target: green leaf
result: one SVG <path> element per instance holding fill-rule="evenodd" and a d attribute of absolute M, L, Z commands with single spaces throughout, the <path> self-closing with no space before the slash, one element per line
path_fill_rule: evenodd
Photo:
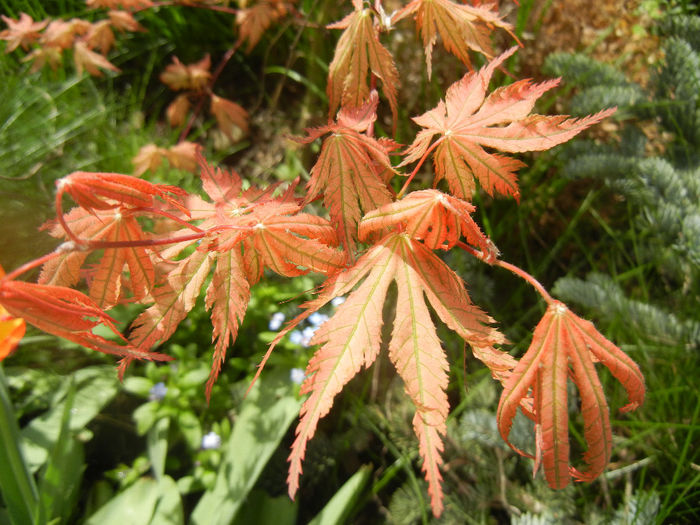
<path fill-rule="evenodd" d="M 71 384 L 64 404 L 64 408 L 59 435 L 43 471 L 39 484 L 39 495 L 44 514 L 50 520 L 57 520 L 61 523 L 66 523 L 76 504 L 83 475 L 85 458 L 83 445 L 75 437 L 70 428 L 71 415 L 74 408 L 76 390 L 75 385 Z"/>
<path fill-rule="evenodd" d="M 0 366 L 0 490 L 11 522 L 17 525 L 38 523 L 40 509 L 38 491 L 33 479 L 23 458 L 22 451 L 19 446 L 20 434 L 14 411 L 7 392 L 5 376 Z"/>
<path fill-rule="evenodd" d="M 161 403 L 156 401 L 150 401 L 139 406 L 133 413 L 133 418 L 136 423 L 136 427 L 138 435 L 144 435 L 151 429 L 158 419 Z"/>
<path fill-rule="evenodd" d="M 365 465 L 358 470 L 339 490 L 319 513 L 309 523 L 309 525 L 332 525 L 340 523 L 345 523 L 350 513 L 362 494 L 365 486 L 370 477 L 372 470 L 371 466 Z"/>
<path fill-rule="evenodd" d="M 110 500 L 98 510 L 86 521 L 85 525 L 149 525 L 158 501 L 159 493 L 158 483 L 154 479 L 141 478 L 128 488 Z"/>
<path fill-rule="evenodd" d="M 258 380 L 243 403 L 230 437 L 224 446 L 222 462 L 219 469 L 214 487 L 203 494 L 193 512 L 190 523 L 194 525 L 229 525 L 242 505 L 269 459 L 299 412 L 300 404 L 294 393 L 294 387 L 286 372 L 275 375 L 263 374 L 262 380 Z"/>
<path fill-rule="evenodd" d="M 76 383 L 75 404 L 71 411 L 70 428 L 71 432 L 76 433 L 84 429 L 89 422 L 110 402 L 119 390 L 119 383 L 112 367 L 89 367 L 72 373 L 72 380 Z M 66 389 L 66 393 L 55 400 L 56 404 L 43 415 L 33 420 L 21 430 L 23 453 L 31 472 L 35 472 L 47 461 L 50 451 L 55 445 L 60 434 L 67 393 Z"/>
<path fill-rule="evenodd" d="M 147 436 L 147 441 L 148 455 L 154 475 L 157 480 L 162 480 L 165 470 L 165 465 L 168 448 L 168 435 L 170 424 L 170 418 L 161 418 L 149 430 Z"/>
<path fill-rule="evenodd" d="M 123 382 L 122 387 L 125 391 L 143 398 L 148 398 L 150 391 L 154 384 L 152 381 L 144 377 L 130 376 L 125 378 Z"/>
<path fill-rule="evenodd" d="M 177 419 L 178 425 L 182 433 L 191 449 L 196 450 L 200 447 L 202 439 L 202 430 L 200 421 L 194 413 L 189 411 L 183 411 L 178 414 Z"/>
<path fill-rule="evenodd" d="M 255 489 L 247 496 L 245 503 L 232 525 L 246 525 L 250 524 L 263 525 L 294 525 L 297 523 L 298 501 L 292 501 L 286 494 L 278 497 L 272 497 L 263 490 Z"/>
<path fill-rule="evenodd" d="M 184 524 L 184 517 L 181 498 L 176 482 L 170 476 L 163 476 L 158 485 L 160 495 L 152 518 L 149 525 L 180 525 Z"/>

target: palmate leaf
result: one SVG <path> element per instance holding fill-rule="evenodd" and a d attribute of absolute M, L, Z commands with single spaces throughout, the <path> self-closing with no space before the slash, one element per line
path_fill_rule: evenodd
<path fill-rule="evenodd" d="M 185 200 L 190 218 L 200 220 L 199 228 L 209 232 L 201 241 L 189 240 L 174 244 L 160 251 L 160 258 L 169 259 L 177 257 L 194 244 L 199 243 L 196 249 L 178 261 L 161 263 L 160 268 L 166 275 L 165 281 L 153 290 L 154 303 L 133 322 L 130 340 L 133 345 L 145 350 L 168 339 L 194 306 L 213 268 L 213 273 L 206 290 L 206 306 L 211 312 L 215 350 L 206 392 L 208 397 L 224 361 L 227 349 L 235 340 L 250 299 L 250 287 L 258 282 L 266 267 L 284 276 L 297 276 L 308 272 L 333 273 L 344 267 L 346 254 L 334 247 L 338 244 L 335 230 L 327 220 L 299 212 L 301 206 L 293 196 L 293 186 L 280 196 L 273 196 L 277 184 L 264 190 L 253 187 L 243 191 L 241 178 L 234 172 L 211 168 L 200 155 L 201 173 L 203 188 L 213 203 L 192 195 Z M 121 363 L 121 372 L 130 364 L 128 359 Z M 186 229 L 168 235 L 178 235 L 192 232 Z"/>
<path fill-rule="evenodd" d="M 445 101 L 440 101 L 438 106 L 413 120 L 423 128 L 405 152 L 406 156 L 401 165 L 406 165 L 423 157 L 431 146 L 435 148 L 434 159 L 437 180 L 445 177 L 452 193 L 459 198 L 470 199 L 475 187 L 474 179 L 478 180 L 484 190 L 491 195 L 498 193 L 520 198 L 515 171 L 524 165 L 517 159 L 487 152 L 484 147 L 512 153 L 546 150 L 567 141 L 588 127 L 615 112 L 613 108 L 579 119 L 562 116 L 549 116 L 530 114 L 537 99 L 545 92 L 559 84 L 557 79 L 538 84 L 525 80 L 497 89 L 486 97 L 486 91 L 493 73 L 517 48 L 511 48 L 477 72 L 469 73 L 448 88 Z M 430 145 L 437 135 L 437 142 Z"/>
<path fill-rule="evenodd" d="M 383 206 L 366 214 L 363 218 L 359 230 L 359 235 L 362 240 L 366 240 L 374 233 L 397 227 L 404 231 L 412 238 L 422 240 L 424 244 L 432 249 L 450 250 L 463 234 L 469 243 L 488 253 L 495 249 L 493 244 L 483 233 L 471 217 L 476 208 L 471 204 L 433 189 L 411 192 L 400 200 Z"/>
<path fill-rule="evenodd" d="M 122 356 L 133 359 L 168 360 L 172 358 L 162 354 L 143 351 L 129 344 L 122 344 L 108 340 L 91 331 L 102 324 L 125 343 L 127 343 L 114 324 L 114 320 L 104 312 L 90 298 L 78 291 L 67 287 L 30 283 L 8 280 L 0 280 L 0 305 L 15 318 L 20 318 L 44 332 L 61 337 L 81 345 L 102 352 Z"/>
<path fill-rule="evenodd" d="M 394 120 L 396 122 L 398 110 L 397 91 L 400 83 L 399 75 L 390 52 L 380 44 L 371 9 L 363 9 L 362 0 L 353 0 L 354 11 L 342 20 L 328 26 L 329 28 L 345 30 L 338 41 L 333 59 L 329 67 L 327 91 L 329 102 L 329 114 L 331 119 L 340 106 L 353 108 L 361 106 L 370 95 L 370 85 L 367 78 L 370 72 L 382 81 L 383 91 L 389 102 Z"/>
<path fill-rule="evenodd" d="M 547 481 L 552 488 L 565 488 L 573 475 L 575 480 L 590 481 L 600 475 L 610 460 L 612 440 L 608 406 L 594 364 L 601 361 L 625 387 L 630 403 L 620 409 L 625 412 L 635 409 L 643 403 L 645 392 L 644 379 L 637 365 L 617 347 L 599 333 L 591 323 L 576 316 L 562 303 L 553 301 L 534 331 L 532 343 L 510 376 L 505 382 L 497 413 L 499 430 L 504 440 L 520 454 L 532 457 L 512 445 L 508 439 L 514 416 L 522 401 L 531 395 L 533 410 L 524 412 L 534 420 L 536 436 L 535 471 L 542 462 Z M 587 467 L 583 472 L 570 466 L 568 424 L 567 381 L 569 376 L 578 387 L 584 424 L 584 437 L 588 447 L 582 458 Z"/>
<path fill-rule="evenodd" d="M 128 268 L 130 276 L 129 284 L 136 300 L 145 300 L 155 285 L 155 269 L 147 248 L 136 246 L 106 249 L 95 268 L 87 272 L 89 287 L 89 296 L 103 309 L 113 308 L 123 297 L 122 280 L 124 269 Z M 90 212 L 82 208 L 74 208 L 64 216 L 64 220 L 73 234 L 86 241 L 133 241 L 143 240 L 148 237 L 142 230 L 133 213 L 128 209 L 97 210 Z M 81 268 L 90 252 L 80 251 L 67 251 L 51 259 L 44 264 L 38 280 L 39 284 L 46 284 L 62 286 L 74 286 L 79 281 Z M 52 236 L 67 239 L 67 235 L 59 223 L 53 221 L 44 226 Z"/>
<path fill-rule="evenodd" d="M 393 198 L 385 182 L 385 172 L 394 173 L 388 154 L 396 145 L 390 141 L 380 141 L 363 133 L 375 119 L 378 99 L 375 91 L 371 96 L 360 108 L 342 109 L 338 115 L 337 123 L 313 129 L 307 130 L 308 136 L 300 141 L 306 143 L 310 142 L 326 134 L 330 134 L 323 143 L 319 157 L 311 171 L 311 178 L 307 186 L 308 192 L 304 203 L 309 203 L 323 193 L 325 206 L 329 209 L 331 220 L 336 227 L 346 249 L 352 253 L 357 239 L 357 227 L 363 212 L 367 212 L 390 202 Z"/>
<path fill-rule="evenodd" d="M 352 377 L 375 360 L 381 345 L 382 312 L 389 286 L 395 281 L 398 291 L 397 308 L 388 355 L 406 384 L 406 390 L 417 410 L 412 423 L 417 436 L 425 474 L 428 481 L 433 511 L 438 516 L 443 509 L 440 471 L 442 443 L 449 406 L 445 392 L 447 385 L 447 362 L 429 313 L 428 302 L 439 318 L 471 344 L 490 350 L 482 353 L 476 353 L 477 357 L 490 354 L 493 366 L 512 367 L 515 361 L 504 353 L 500 361 L 495 357 L 498 352 L 492 345 L 504 342 L 503 336 L 489 324 L 494 321 L 471 302 L 462 282 L 457 275 L 423 244 L 404 233 L 392 233 L 377 243 L 350 268 L 330 278 L 318 298 L 306 304 L 306 311 L 288 325 L 272 343 L 270 350 L 299 322 L 337 296 L 350 294 L 334 315 L 316 331 L 311 343 L 322 345 L 309 362 L 301 392 L 310 394 L 303 406 L 290 456 L 289 493 L 293 497 L 297 489 L 307 442 L 313 437 L 319 420 L 329 412 L 335 397 Z"/>
<path fill-rule="evenodd" d="M 498 15 L 498 5 L 478 6 L 464 5 L 451 0 L 413 0 L 393 17 L 395 21 L 411 15 L 415 17 L 417 27 L 420 31 L 425 49 L 428 74 L 429 79 L 432 67 L 431 62 L 432 50 L 439 34 L 446 50 L 453 54 L 471 69 L 470 50 L 474 50 L 492 59 L 493 53 L 490 41 L 490 34 L 494 26 L 505 30 L 512 34 L 512 26 L 501 19 Z"/>

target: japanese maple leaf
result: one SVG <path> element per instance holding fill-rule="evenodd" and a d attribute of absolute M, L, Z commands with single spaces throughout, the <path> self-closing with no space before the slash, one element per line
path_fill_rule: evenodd
<path fill-rule="evenodd" d="M 95 268 L 89 272 L 89 296 L 101 308 L 108 309 L 119 303 L 123 296 L 122 284 L 124 270 L 128 267 L 130 278 L 128 282 L 136 299 L 143 300 L 148 297 L 155 283 L 155 272 L 149 250 L 143 246 L 128 246 L 117 248 L 108 248 L 104 250 Z M 73 234 L 85 241 L 132 242 L 147 239 L 133 212 L 127 209 L 103 210 L 90 212 L 82 208 L 75 208 L 64 216 L 64 223 L 68 225 Z M 86 250 L 66 251 L 43 264 L 38 283 L 62 286 L 73 286 L 79 281 L 80 269 L 84 264 L 89 254 Z M 45 226 L 54 238 L 69 238 L 60 223 L 53 221 Z"/>
<path fill-rule="evenodd" d="M 28 50 L 30 44 L 34 42 L 40 37 L 40 33 L 47 25 L 49 21 L 44 21 L 34 22 L 33 18 L 25 13 L 20 13 L 20 18 L 16 21 L 1 14 L 0 18 L 7 24 L 8 28 L 0 32 L 0 39 L 8 41 L 5 51 L 8 54 L 20 46 L 25 50 Z"/>
<path fill-rule="evenodd" d="M 82 207 L 89 210 L 107 210 L 121 207 L 148 208 L 154 207 L 157 202 L 155 197 L 159 197 L 168 204 L 188 215 L 187 209 L 173 196 L 180 197 L 186 195 L 185 191 L 175 186 L 156 184 L 132 176 L 115 173 L 95 172 L 85 172 L 79 171 L 57 180 L 57 198 L 59 203 L 62 194 L 67 193 Z"/>
<path fill-rule="evenodd" d="M 225 134 L 233 141 L 241 134 L 248 134 L 248 112 L 238 104 L 224 98 L 212 94 L 210 106 L 210 111 L 215 117 L 220 130 Z"/>
<path fill-rule="evenodd" d="M 359 230 L 360 239 L 367 240 L 374 232 L 382 232 L 387 228 L 398 227 L 412 238 L 422 240 L 429 248 L 449 250 L 457 243 L 461 235 L 470 243 L 486 253 L 496 250 L 493 243 L 485 236 L 471 217 L 476 208 L 471 204 L 436 190 L 421 190 L 410 193 L 400 200 L 383 206 L 366 214 L 363 218 Z"/>
<path fill-rule="evenodd" d="M 344 108 L 339 111 L 337 123 L 317 128 L 307 130 L 308 136 L 299 142 L 309 143 L 325 134 L 330 134 L 324 141 L 317 161 L 311 171 L 311 178 L 307 186 L 306 204 L 323 193 L 325 207 L 329 208 L 331 220 L 336 227 L 346 249 L 353 250 L 357 236 L 357 226 L 363 213 L 375 209 L 392 201 L 392 196 L 386 184 L 385 173 L 395 173 L 388 155 L 395 145 L 392 141 L 384 141 L 371 137 L 364 133 L 376 117 L 377 95 L 373 92 L 372 97 L 360 107 L 352 109 Z"/>
<path fill-rule="evenodd" d="M 82 41 L 76 41 L 73 48 L 75 65 L 78 75 L 82 74 L 84 70 L 94 76 L 102 76 L 100 69 L 110 70 L 117 73 L 121 71 L 118 67 L 114 66 L 106 57 L 89 49 L 86 43 Z"/>
<path fill-rule="evenodd" d="M 183 64 L 177 57 L 173 56 L 173 63 L 167 66 L 165 70 L 158 78 L 171 89 L 176 91 L 181 90 L 186 90 L 201 91 L 209 82 L 211 78 L 210 68 L 211 66 L 211 60 L 208 53 L 203 59 L 198 62 L 187 65 Z"/>
<path fill-rule="evenodd" d="M 201 220 L 199 227 L 210 232 L 195 251 L 181 260 L 171 263 L 165 282 L 155 288 L 153 295 L 155 302 L 134 321 L 130 341 L 135 346 L 146 349 L 169 338 L 194 305 L 212 269 L 213 275 L 206 291 L 205 305 L 211 310 L 215 348 L 212 369 L 207 385 L 207 397 L 224 361 L 227 348 L 235 340 L 250 299 L 250 287 L 259 281 L 265 267 L 285 276 L 303 275 L 310 270 L 333 274 L 344 267 L 345 253 L 336 249 L 337 237 L 334 229 L 327 220 L 312 215 L 299 213 L 300 206 L 290 190 L 277 198 L 272 195 L 275 187 L 265 191 L 254 187 L 242 191 L 242 182 L 236 173 L 212 168 L 201 159 L 203 188 L 213 202 L 193 197 L 187 200 L 193 219 Z M 160 252 L 161 257 L 171 258 L 176 256 L 195 241 L 183 241 Z M 124 360 L 122 371 L 129 361 Z"/>
<path fill-rule="evenodd" d="M 319 420 L 330 411 L 335 397 L 349 380 L 375 360 L 382 344 L 382 314 L 390 285 L 395 282 L 397 291 L 396 310 L 389 346 L 389 357 L 405 384 L 406 391 L 416 407 L 413 425 L 417 437 L 434 513 L 437 517 L 443 510 L 440 467 L 449 404 L 445 392 L 448 382 L 448 364 L 429 311 L 428 303 L 441 320 L 475 348 L 475 356 L 483 359 L 500 373 L 514 366 L 514 360 L 491 346 L 503 342 L 503 336 L 489 324 L 494 321 L 471 302 L 461 279 L 424 244 L 404 233 L 392 233 L 373 246 L 350 268 L 330 278 L 319 297 L 305 305 L 306 311 L 285 327 L 273 342 L 268 352 L 298 323 L 337 296 L 349 294 L 332 318 L 318 329 L 310 343 L 322 345 L 309 362 L 301 392 L 310 394 L 302 406 L 300 419 L 289 459 L 290 465 L 288 480 L 289 494 L 293 497 L 298 487 L 307 441 L 313 437 Z"/>
<path fill-rule="evenodd" d="M 339 106 L 360 107 L 370 95 L 370 86 L 367 80 L 369 71 L 382 81 L 382 86 L 391 108 L 394 120 L 396 122 L 398 105 L 397 98 L 397 89 L 400 83 L 398 72 L 389 51 L 381 45 L 371 10 L 363 7 L 361 0 L 353 0 L 355 11 L 340 21 L 328 26 L 333 29 L 345 29 L 337 44 L 335 54 L 329 68 L 327 91 L 329 100 L 329 116 L 335 115 Z"/>
<path fill-rule="evenodd" d="M 494 26 L 506 30 L 513 36 L 511 25 L 503 21 L 498 15 L 498 9 L 497 5 L 479 6 L 472 6 L 460 4 L 450 0 L 414 0 L 392 17 L 397 21 L 410 15 L 414 15 L 417 27 L 420 31 L 425 49 L 428 74 L 430 79 L 432 66 L 431 62 L 433 49 L 439 34 L 446 50 L 453 54 L 471 69 L 470 50 L 479 52 L 490 58 L 494 57 L 490 41 L 490 34 Z"/>
<path fill-rule="evenodd" d="M 239 33 L 238 44 L 248 40 L 247 51 L 251 51 L 271 24 L 287 14 L 291 2 L 283 0 L 260 0 L 250 7 L 239 9 L 236 15 L 236 24 L 239 29 Z"/>
<path fill-rule="evenodd" d="M 0 279 L 0 305 L 10 314 L 16 318 L 22 318 L 28 323 L 47 333 L 61 337 L 86 347 L 105 353 L 128 357 L 132 359 L 167 360 L 172 358 L 162 354 L 143 351 L 128 344 L 121 344 L 106 339 L 93 333 L 93 329 L 101 325 L 106 327 L 125 343 L 126 341 L 114 325 L 114 320 L 87 296 L 78 291 L 66 287 L 47 285 Z"/>
<path fill-rule="evenodd" d="M 474 179 L 478 180 L 484 190 L 491 195 L 498 193 L 519 198 L 519 191 L 515 172 L 524 165 L 520 160 L 486 151 L 484 147 L 512 153 L 545 150 L 569 140 L 580 132 L 615 112 L 613 108 L 579 119 L 561 115 L 553 116 L 530 114 L 537 99 L 545 92 L 558 84 L 558 79 L 534 85 L 530 80 L 522 80 L 495 90 L 486 97 L 486 91 L 494 70 L 516 51 L 514 46 L 477 72 L 469 73 L 448 88 L 445 101 L 440 101 L 437 107 L 412 120 L 424 128 L 405 152 L 406 156 L 401 165 L 409 164 L 434 150 L 433 156 L 437 180 L 445 177 L 452 193 L 459 198 L 469 199 L 475 188 Z"/>
<path fill-rule="evenodd" d="M 508 439 L 514 416 L 522 401 L 532 396 L 532 412 L 526 414 L 534 420 L 536 437 L 535 471 L 542 462 L 547 481 L 552 488 L 565 488 L 572 477 L 581 481 L 591 481 L 601 474 L 610 459 L 612 440 L 608 406 L 594 364 L 601 361 L 626 389 L 630 403 L 620 409 L 625 412 L 635 409 L 643 403 L 645 392 L 644 379 L 638 366 L 616 346 L 599 333 L 591 323 L 575 315 L 562 303 L 554 300 L 535 329 L 530 347 L 505 382 L 497 413 L 500 434 L 512 448 L 522 455 L 533 457 L 513 446 Z M 569 452 L 567 383 L 569 378 L 577 385 L 581 401 L 585 440 L 588 447 L 582 458 L 587 467 L 583 473 L 570 465 Z"/>

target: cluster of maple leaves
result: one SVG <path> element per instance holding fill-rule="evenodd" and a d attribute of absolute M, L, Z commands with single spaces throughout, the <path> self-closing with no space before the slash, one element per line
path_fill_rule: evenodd
<path fill-rule="evenodd" d="M 322 139 L 321 149 L 302 198 L 296 195 L 296 185 L 244 189 L 238 173 L 211 167 L 193 144 L 185 157 L 200 168 L 204 197 L 122 174 L 75 172 L 57 181 L 57 219 L 46 226 L 49 234 L 64 241 L 56 251 L 0 278 L 0 357 L 6 355 L 23 335 L 23 319 L 38 328 L 96 350 L 121 356 L 120 374 L 133 359 L 169 359 L 152 349 L 168 340 L 203 292 L 213 325 L 213 365 L 206 389 L 209 393 L 243 321 L 252 289 L 267 269 L 289 278 L 313 271 L 328 276 L 317 297 L 303 305 L 303 312 L 280 330 L 260 365 L 289 331 L 338 296 L 348 297 L 335 314 L 316 331 L 310 343 L 319 346 L 309 363 L 301 390 L 306 395 L 289 460 L 289 493 L 293 497 L 298 487 L 306 445 L 346 382 L 375 361 L 382 346 L 382 323 L 392 322 L 388 353 L 415 408 L 413 422 L 435 516 L 443 511 L 440 465 L 449 406 L 447 395 L 449 365 L 430 312 L 461 337 L 504 387 L 497 414 L 499 431 L 506 442 L 518 408 L 535 423 L 534 455 L 510 446 L 542 465 L 549 485 L 564 488 L 572 479 L 591 481 L 601 473 L 610 459 L 612 444 L 609 410 L 594 364 L 600 361 L 624 385 L 630 401 L 622 410 L 632 410 L 644 401 L 644 378 L 634 362 L 593 327 L 550 296 L 531 276 L 501 260 L 497 249 L 472 218 L 471 198 L 478 187 L 490 194 L 520 198 L 516 174 L 523 162 L 504 153 L 547 150 L 614 113 L 614 108 L 580 119 L 532 114 L 536 100 L 559 83 L 520 80 L 488 92 L 490 80 L 517 48 L 494 57 L 488 36 L 493 28 L 512 29 L 498 14 L 496 4 L 462 4 L 449 0 L 414 0 L 389 16 L 378 0 L 371 5 L 352 0 L 353 11 L 329 28 L 342 30 L 328 76 L 329 122 L 296 140 L 306 144 Z M 373 133 L 381 92 L 397 120 L 399 73 L 391 55 L 379 39 L 399 21 L 413 17 L 425 48 L 428 73 L 434 46 L 439 40 L 470 69 L 469 51 L 478 51 L 492 60 L 450 86 L 437 106 L 412 119 L 421 129 L 407 148 Z M 462 248 L 487 263 L 508 269 L 532 283 L 548 304 L 528 350 L 518 361 L 501 348 L 507 341 L 488 314 L 471 302 L 463 281 L 439 256 L 440 251 Z M 181 123 L 192 99 L 210 88 L 209 56 L 188 67 L 175 59 L 161 77 L 173 89 L 184 91 L 167 111 L 171 124 Z M 581 470 L 570 465 L 567 384 L 570 379 L 578 388 L 587 446 Z M 244 37 L 253 44 L 271 21 L 269 13 L 286 14 L 286 4 L 266 0 L 243 14 L 258 20 Z M 106 311 L 127 300 L 147 306 L 130 327 L 128 338 L 123 337 Z M 242 112 L 207 90 L 213 115 L 227 125 L 239 125 Z M 1 36 L 16 47 L 30 41 L 41 28 L 22 20 Z M 414 177 L 430 157 L 434 167 L 434 188 L 408 191 Z M 177 155 L 159 148 L 143 154 L 145 169 Z M 382 319 L 389 287 L 396 288 L 394 319 Z M 307 205 L 321 198 L 330 218 L 303 212 Z M 16 280 L 22 272 L 42 264 L 37 284 Z M 107 326 L 116 336 L 109 340 L 92 332 L 97 325 Z M 90 2 L 98 7 L 124 7 L 127 2 Z M 63 201 L 67 194 L 78 205 L 64 214 Z M 400 192 L 390 183 L 396 176 L 405 179 Z M 152 228 L 146 231 L 140 217 L 148 217 Z M 76 290 L 84 276 L 86 293 Z M 437 189 L 444 178 L 448 192 Z M 132 9 L 151 2 L 131 2 Z M 401 170 L 415 164 L 410 174 Z"/>

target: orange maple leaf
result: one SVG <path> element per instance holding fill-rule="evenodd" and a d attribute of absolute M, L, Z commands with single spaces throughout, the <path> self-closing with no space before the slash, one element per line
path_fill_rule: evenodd
<path fill-rule="evenodd" d="M 293 196 L 293 188 L 277 198 L 272 195 L 277 186 L 263 190 L 252 187 L 243 192 L 240 177 L 234 172 L 211 168 L 200 155 L 202 186 L 213 202 L 208 202 L 198 197 L 191 197 L 187 201 L 193 219 L 202 220 L 198 227 L 209 232 L 195 251 L 183 259 L 172 263 L 165 282 L 155 288 L 153 295 L 155 302 L 134 321 L 130 341 L 135 346 L 146 349 L 169 338 L 194 305 L 206 279 L 214 266 L 213 276 L 206 292 L 206 307 L 212 311 L 213 339 L 216 343 L 212 369 L 207 385 L 207 397 L 223 364 L 227 347 L 234 341 L 248 306 L 251 286 L 258 282 L 266 267 L 282 275 L 295 276 L 304 274 L 311 270 L 323 273 L 332 273 L 344 268 L 345 253 L 334 248 L 338 243 L 335 231 L 328 221 L 314 215 L 299 213 L 301 206 Z M 160 252 L 162 258 L 174 258 L 196 241 L 185 241 L 168 247 Z M 129 361 L 124 360 L 122 371 Z"/>
<path fill-rule="evenodd" d="M 209 70 L 211 66 L 211 60 L 208 53 L 203 59 L 198 62 L 187 65 L 183 64 L 176 56 L 173 56 L 173 63 L 167 66 L 165 70 L 160 76 L 160 80 L 164 83 L 171 89 L 176 91 L 181 90 L 188 90 L 199 91 L 206 87 L 211 78 L 211 74 Z"/>
<path fill-rule="evenodd" d="M 247 51 L 249 52 L 253 49 L 270 25 L 287 14 L 289 10 L 289 5 L 291 2 L 283 0 L 259 0 L 255 5 L 245 8 L 239 9 L 236 15 L 236 24 L 239 29 L 238 45 L 248 40 Z"/>
<path fill-rule="evenodd" d="M 20 46 L 25 50 L 40 37 L 40 33 L 47 25 L 49 21 L 42 21 L 34 22 L 33 18 L 25 13 L 20 13 L 20 18 L 17 20 L 1 15 L 0 18 L 7 24 L 8 28 L 0 32 L 0 39 L 8 42 L 5 51 L 7 54 Z"/>
<path fill-rule="evenodd" d="M 187 193 L 179 187 L 168 185 L 155 184 L 132 176 L 115 173 L 76 171 L 67 176 L 57 180 L 58 197 L 64 192 L 69 194 L 79 205 L 88 210 L 104 210 L 118 208 L 122 206 L 138 208 L 145 207 L 152 207 L 156 204 L 155 196 L 159 197 L 169 204 L 187 214 L 187 209 L 171 195 L 178 196 L 183 196 Z"/>
<path fill-rule="evenodd" d="M 426 299 L 441 320 L 473 346 L 475 356 L 494 369 L 494 373 L 503 375 L 516 364 L 510 356 L 493 348 L 494 344 L 504 343 L 505 339 L 491 324 L 493 320 L 471 302 L 460 278 L 425 245 L 403 233 L 392 233 L 370 248 L 352 267 L 333 276 L 324 285 L 320 296 L 303 306 L 307 309 L 283 329 L 271 344 L 266 358 L 282 338 L 301 321 L 336 297 L 349 294 L 332 318 L 318 329 L 310 343 L 322 345 L 309 362 L 301 392 L 310 394 L 302 406 L 301 415 L 291 453 L 288 481 L 290 497 L 296 493 L 307 442 L 313 437 L 319 420 L 330 411 L 335 397 L 350 379 L 376 359 L 382 343 L 382 313 L 390 285 L 394 282 L 397 288 L 396 311 L 389 348 L 389 357 L 406 386 L 406 391 L 416 407 L 413 425 L 417 437 L 434 513 L 438 517 L 443 509 L 440 471 L 442 443 L 449 406 L 446 394 L 448 364 L 427 306 Z"/>
<path fill-rule="evenodd" d="M 630 403 L 620 409 L 625 412 L 635 409 L 643 403 L 645 392 L 644 379 L 639 368 L 625 353 L 599 333 L 591 323 L 575 315 L 562 303 L 554 300 L 535 329 L 530 347 L 505 382 L 497 413 L 499 433 L 511 447 L 523 456 L 534 457 L 513 446 L 508 439 L 514 416 L 523 401 L 532 396 L 531 409 L 523 412 L 535 421 L 535 472 L 542 462 L 547 481 L 552 488 L 565 488 L 572 477 L 581 481 L 590 481 L 600 475 L 609 462 L 612 444 L 609 410 L 594 364 L 601 361 L 625 387 Z M 583 457 L 587 468 L 583 473 L 570 465 L 569 451 L 567 384 L 570 377 L 579 389 L 585 437 L 588 448 Z"/>
<path fill-rule="evenodd" d="M 495 90 L 487 98 L 486 91 L 494 70 L 518 49 L 513 47 L 476 72 L 469 73 L 448 88 L 445 101 L 441 100 L 436 107 L 413 120 L 423 128 L 405 152 L 406 157 L 400 165 L 406 165 L 421 158 L 435 148 L 433 156 L 437 180 L 445 177 L 453 195 L 469 200 L 475 188 L 474 179 L 478 180 L 485 191 L 491 195 L 499 193 L 520 198 L 515 172 L 524 165 L 518 159 L 487 152 L 484 147 L 512 153 L 545 150 L 569 140 L 583 130 L 616 112 L 613 108 L 579 119 L 561 115 L 553 116 L 530 114 L 537 99 L 545 92 L 559 84 L 557 79 L 538 84 L 523 80 Z M 435 136 L 439 139 L 432 143 Z"/>
<path fill-rule="evenodd" d="M 345 29 L 337 44 L 334 57 L 329 67 L 327 91 L 329 100 L 329 116 L 335 115 L 339 106 L 360 107 L 370 95 L 370 86 L 367 79 L 369 71 L 381 80 L 384 93 L 389 101 L 394 121 L 396 121 L 398 108 L 397 89 L 400 83 L 399 75 L 390 52 L 380 44 L 371 9 L 364 9 L 361 0 L 353 0 L 354 11 L 342 20 L 327 27 L 334 29 Z"/>
<path fill-rule="evenodd" d="M 110 70 L 114 72 L 120 72 L 121 70 L 110 62 L 104 56 L 89 49 L 86 43 L 82 41 L 76 41 L 73 48 L 74 52 L 74 59 L 76 70 L 80 76 L 85 69 L 89 74 L 96 76 L 102 76 L 100 69 Z"/>
<path fill-rule="evenodd" d="M 241 134 L 248 134 L 248 112 L 238 104 L 212 93 L 210 107 L 210 111 L 215 117 L 220 130 L 229 137 L 233 143 Z"/>
<path fill-rule="evenodd" d="M 159 353 L 146 352 L 128 344 L 121 344 L 106 339 L 91 332 L 96 327 L 103 324 L 122 341 L 127 343 L 114 324 L 114 320 L 87 296 L 78 291 L 65 287 L 30 283 L 0 279 L 0 304 L 14 317 L 24 319 L 28 323 L 47 333 L 61 337 L 86 347 L 105 353 L 113 354 L 133 359 L 170 360 L 170 357 Z"/>
<path fill-rule="evenodd" d="M 493 252 L 492 257 L 496 255 L 494 245 L 483 233 L 471 217 L 476 208 L 471 204 L 433 189 L 411 192 L 399 201 L 387 204 L 366 214 L 360 223 L 359 232 L 360 239 L 366 241 L 374 232 L 381 232 L 387 228 L 400 227 L 400 231 L 404 231 L 412 238 L 421 240 L 430 248 L 448 250 L 457 243 L 462 234 L 470 244 L 479 248 L 485 253 Z"/>
<path fill-rule="evenodd" d="M 496 27 L 506 30 L 515 38 L 512 32 L 512 26 L 499 18 L 497 5 L 479 6 L 472 6 L 459 4 L 451 0 L 414 0 L 394 15 L 393 20 L 397 21 L 410 15 L 414 15 L 417 27 L 420 31 L 425 49 L 428 79 L 431 75 L 432 65 L 432 50 L 439 34 L 446 50 L 452 53 L 471 69 L 470 50 L 477 51 L 492 59 L 493 53 L 490 41 L 491 28 Z"/>
<path fill-rule="evenodd" d="M 331 220 L 338 230 L 346 249 L 353 250 L 357 236 L 357 226 L 363 213 L 391 202 L 392 196 L 386 184 L 384 172 L 394 173 L 388 154 L 396 145 L 391 141 L 380 141 L 364 133 L 376 117 L 377 95 L 373 90 L 372 97 L 359 108 L 342 108 L 338 114 L 337 123 L 317 128 L 307 130 L 308 136 L 298 141 L 305 143 L 310 142 L 325 134 L 330 134 L 324 141 L 317 161 L 311 170 L 311 178 L 307 186 L 308 191 L 305 202 L 310 202 L 323 193 L 325 206 L 329 209 Z"/>
<path fill-rule="evenodd" d="M 155 269 L 147 248 L 140 246 L 129 246 L 117 248 L 106 248 L 94 270 L 89 271 L 89 296 L 97 305 L 106 310 L 119 303 L 123 296 L 122 281 L 124 269 L 128 267 L 130 275 L 128 282 L 136 299 L 143 300 L 147 298 L 155 283 Z M 82 208 L 74 208 L 64 216 L 63 224 L 67 224 L 73 234 L 84 241 L 134 242 L 148 238 L 136 220 L 134 213 L 127 209 L 106 210 L 90 212 Z M 89 255 L 89 251 L 77 250 L 65 252 L 51 259 L 44 264 L 38 280 L 39 284 L 47 284 L 59 286 L 73 286 L 78 282 L 80 275 L 79 270 Z M 60 223 L 53 221 L 45 226 L 53 237 L 67 238 L 67 234 Z"/>

